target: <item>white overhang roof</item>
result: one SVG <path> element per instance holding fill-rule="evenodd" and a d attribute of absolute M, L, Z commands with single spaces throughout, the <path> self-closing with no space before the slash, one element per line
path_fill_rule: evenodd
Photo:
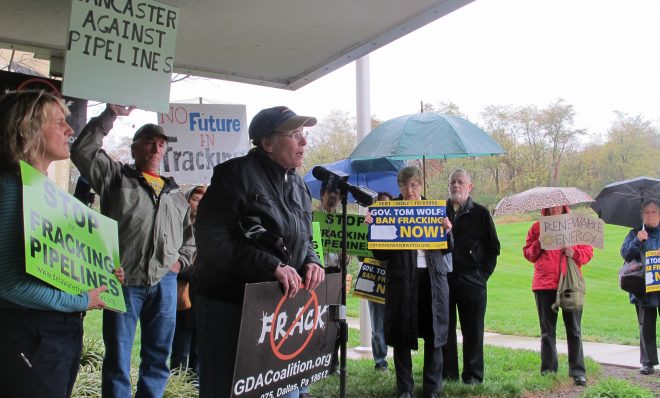
<path fill-rule="evenodd" d="M 469 3 L 474 0 L 160 0 L 180 8 L 175 59 L 175 72 L 280 88 L 295 90 Z M 0 18 L 0 47 L 35 52 L 35 57 L 53 60 L 51 70 L 61 73 L 71 4 L 71 0 L 11 0 L 3 2 Z M 121 4 L 128 0 L 112 0 Z"/>

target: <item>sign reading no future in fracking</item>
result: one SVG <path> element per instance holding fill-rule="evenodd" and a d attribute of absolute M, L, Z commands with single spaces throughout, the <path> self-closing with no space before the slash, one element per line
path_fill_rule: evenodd
<path fill-rule="evenodd" d="M 230 104 L 170 104 L 167 113 L 159 113 L 158 118 L 159 125 L 163 128 L 170 140 L 160 169 L 164 174 L 171 175 L 179 184 L 209 184 L 212 176 L 214 166 L 227 160 L 246 154 L 250 147 L 249 143 L 246 112 L 246 105 Z"/>

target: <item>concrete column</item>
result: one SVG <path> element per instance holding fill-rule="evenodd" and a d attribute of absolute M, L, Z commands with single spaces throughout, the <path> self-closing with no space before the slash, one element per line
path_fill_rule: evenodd
<path fill-rule="evenodd" d="M 358 144 L 371 130 L 370 91 L 369 55 L 356 60 L 356 104 L 357 140 Z M 359 352 L 371 352 L 371 325 L 367 301 L 360 298 L 360 346 L 353 348 Z"/>

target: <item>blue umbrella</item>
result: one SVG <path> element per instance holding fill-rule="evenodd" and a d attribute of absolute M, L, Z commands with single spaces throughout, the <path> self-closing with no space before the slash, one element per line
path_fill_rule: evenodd
<path fill-rule="evenodd" d="M 346 159 L 331 163 L 320 165 L 331 171 L 342 172 L 349 175 L 348 182 L 353 185 L 359 185 L 367 187 L 376 192 L 387 192 L 396 195 L 398 191 L 398 186 L 396 178 L 399 170 L 404 165 L 404 161 L 400 160 L 394 160 L 383 158 L 363 160 L 354 160 Z M 320 199 L 320 194 L 321 182 L 314 177 L 311 171 L 305 175 L 304 180 L 310 191 L 313 198 Z M 348 200 L 350 203 L 354 203 L 355 199 L 349 193 Z"/>

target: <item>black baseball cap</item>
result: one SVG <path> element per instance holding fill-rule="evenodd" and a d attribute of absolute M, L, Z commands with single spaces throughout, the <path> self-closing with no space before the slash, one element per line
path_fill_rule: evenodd
<path fill-rule="evenodd" d="M 162 127 L 154 124 L 149 123 L 140 127 L 135 133 L 133 137 L 133 142 L 135 142 L 141 138 L 151 137 L 157 135 L 162 137 L 169 142 L 169 139 L 165 133 Z"/>
<path fill-rule="evenodd" d="M 302 126 L 309 127 L 316 125 L 318 119 L 308 116 L 300 116 L 287 107 L 283 106 L 275 106 L 277 107 L 267 108 L 262 110 L 255 115 L 252 120 L 249 127 L 249 137 L 256 145 L 261 138 L 269 136 L 275 131 L 292 131 Z"/>

